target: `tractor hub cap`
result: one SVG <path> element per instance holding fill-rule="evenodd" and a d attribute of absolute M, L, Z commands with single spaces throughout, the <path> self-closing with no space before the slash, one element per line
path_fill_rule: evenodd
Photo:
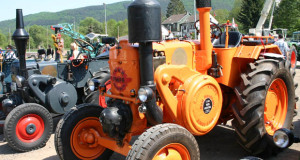
<path fill-rule="evenodd" d="M 38 115 L 34 114 L 29 114 L 20 118 L 16 126 L 16 135 L 19 140 L 23 142 L 28 143 L 34 142 L 40 138 L 43 135 L 45 128 L 43 119 Z"/>
<path fill-rule="evenodd" d="M 179 143 L 172 143 L 170 144 L 169 144 L 160 149 L 153 158 L 153 160 L 175 160 L 173 159 L 180 160 L 191 160 L 191 158 L 188 149 L 183 145 Z"/>
<path fill-rule="evenodd" d="M 98 144 L 98 137 L 100 137 L 104 135 L 101 124 L 98 118 L 94 117 L 88 117 L 84 119 L 83 119 L 77 123 L 75 127 L 73 129 L 70 139 L 71 144 L 73 153 L 80 159 L 94 159 L 98 157 L 104 152 L 106 148 Z"/>
<path fill-rule="evenodd" d="M 284 81 L 282 79 L 278 78 L 271 83 L 266 96 L 264 114 L 265 129 L 269 135 L 273 135 L 275 131 L 281 128 L 282 128 L 283 124 L 284 124 L 287 112 L 288 104 L 288 97 L 287 88 Z"/>
<path fill-rule="evenodd" d="M 30 135 L 31 135 L 36 131 L 36 127 L 33 123 L 29 123 L 31 124 L 27 125 L 26 130 L 26 132 Z"/>

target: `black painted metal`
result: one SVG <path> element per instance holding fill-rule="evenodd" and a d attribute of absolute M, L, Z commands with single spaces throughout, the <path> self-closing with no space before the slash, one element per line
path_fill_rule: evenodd
<path fill-rule="evenodd" d="M 139 51 L 140 57 L 139 55 L 140 71 L 140 87 L 146 86 L 150 87 L 153 91 L 153 98 L 149 101 L 144 104 L 147 108 L 146 117 L 149 124 L 154 125 L 162 123 L 163 115 L 162 111 L 156 104 L 156 87 L 154 83 L 153 53 L 153 49 L 152 42 L 161 41 L 161 8 L 159 3 L 155 0 L 137 0 L 129 5 L 128 10 L 128 16 L 129 38 L 129 42 L 132 43 L 139 42 Z"/>
<path fill-rule="evenodd" d="M 26 52 L 27 43 L 29 39 L 29 35 L 24 28 L 24 23 L 23 18 L 22 9 L 17 9 L 16 12 L 16 29 L 12 37 L 15 43 L 18 53 L 20 64 L 21 76 L 25 77 L 27 80 L 26 62 L 25 58 Z"/>
<path fill-rule="evenodd" d="M 130 43 L 141 42 L 152 42 L 161 41 L 162 38 L 161 33 L 161 8 L 159 3 L 155 0 L 135 0 L 135 1 L 131 3 L 128 7 L 128 21 L 129 37 L 129 41 Z"/>
<path fill-rule="evenodd" d="M 211 0 L 196 0 L 196 7 L 199 8 L 211 7 Z"/>

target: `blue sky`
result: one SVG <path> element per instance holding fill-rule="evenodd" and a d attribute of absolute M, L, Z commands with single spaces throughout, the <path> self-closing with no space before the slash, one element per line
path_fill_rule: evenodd
<path fill-rule="evenodd" d="M 16 9 L 23 9 L 23 15 L 25 15 L 37 13 L 45 11 L 51 12 L 55 12 L 67 9 L 79 8 L 82 7 L 96 5 L 103 5 L 103 3 L 107 3 L 108 4 L 121 1 L 125 1 L 123 0 L 1 0 L 0 5 L 0 21 L 11 19 L 14 19 L 16 15 Z"/>

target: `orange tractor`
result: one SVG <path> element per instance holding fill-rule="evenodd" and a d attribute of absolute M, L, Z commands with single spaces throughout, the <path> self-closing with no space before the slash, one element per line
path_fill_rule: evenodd
<path fill-rule="evenodd" d="M 197 142 L 194 137 L 207 134 L 217 125 L 233 119 L 232 124 L 237 134 L 238 142 L 248 151 L 254 154 L 258 154 L 266 152 L 271 153 L 280 150 L 273 143 L 272 136 L 277 129 L 284 128 L 291 129 L 295 106 L 295 88 L 292 75 L 284 64 L 285 60 L 279 48 L 271 43 L 270 37 L 244 37 L 238 32 L 226 31 L 220 36 L 213 35 L 219 39 L 211 44 L 210 20 L 211 0 L 196 0 L 200 23 L 200 41 L 190 41 L 168 40 L 161 43 L 161 11 L 159 3 L 155 0 L 136 0 L 128 6 L 129 40 L 120 41 L 118 45 L 110 50 L 109 60 L 111 79 L 109 83 L 101 84 L 95 80 L 89 84 L 91 88 L 99 88 L 101 95 L 107 98 L 107 107 L 90 104 L 83 104 L 75 107 L 60 120 L 56 129 L 55 140 L 56 151 L 61 159 L 109 159 L 113 152 L 120 153 L 130 159 L 178 160 L 176 159 L 191 160 L 201 159 Z M 139 135 L 138 139 L 131 145 L 132 137 Z"/>

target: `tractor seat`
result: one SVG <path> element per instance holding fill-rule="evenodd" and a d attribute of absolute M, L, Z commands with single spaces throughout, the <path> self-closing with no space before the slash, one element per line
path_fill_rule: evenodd
<path fill-rule="evenodd" d="M 233 31 L 229 31 L 228 33 L 229 37 L 228 48 L 231 48 L 239 46 L 242 38 L 242 34 L 239 32 Z M 214 48 L 225 48 L 226 32 L 223 32 L 220 38 L 216 41 L 215 42 L 213 45 Z"/>

